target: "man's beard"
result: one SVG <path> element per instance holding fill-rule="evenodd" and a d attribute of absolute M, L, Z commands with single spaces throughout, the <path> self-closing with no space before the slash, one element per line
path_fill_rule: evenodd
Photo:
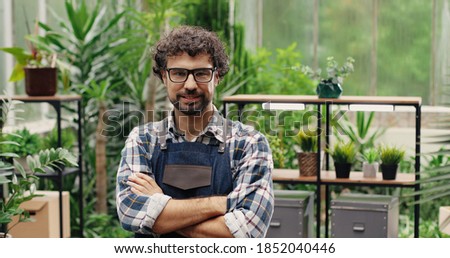
<path fill-rule="evenodd" d="M 195 93 L 177 94 L 176 96 L 176 100 L 174 99 L 170 99 L 171 102 L 175 108 L 185 115 L 192 116 L 199 116 L 211 102 L 211 100 L 207 99 L 204 94 L 197 95 L 196 91 Z M 181 99 L 183 95 L 192 95 L 201 98 L 197 101 L 187 104 L 180 102 L 180 98 Z"/>

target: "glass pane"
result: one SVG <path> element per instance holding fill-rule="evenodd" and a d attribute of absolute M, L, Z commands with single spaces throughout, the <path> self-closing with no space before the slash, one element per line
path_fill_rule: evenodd
<path fill-rule="evenodd" d="M 65 8 L 65 1 L 55 0 L 47 0 L 47 22 L 46 24 L 50 25 L 50 27 L 57 31 L 61 30 L 59 25 L 57 24 L 59 23 L 57 18 L 55 18 L 54 14 L 58 15 L 58 17 L 66 21 L 67 21 L 67 16 Z"/>
<path fill-rule="evenodd" d="M 22 47 L 29 52 L 30 50 L 27 46 L 25 36 L 29 34 L 33 34 L 35 29 L 35 22 L 38 18 L 38 7 L 39 1 L 15 0 L 13 2 L 13 6 L 14 46 Z M 25 111 L 22 113 L 18 113 L 17 116 L 22 118 L 23 120 L 17 122 L 17 124 L 39 120 L 41 119 L 40 105 L 35 104 L 31 105 L 21 105 L 20 108 Z M 24 80 L 16 82 L 15 91 L 16 95 L 24 95 L 25 91 Z"/>
<path fill-rule="evenodd" d="M 348 0 L 344 1 L 326 0 L 319 0 L 318 43 L 318 62 L 323 71 L 326 66 L 326 58 L 333 55 L 340 65 L 348 55 L 355 59 L 355 72 L 343 82 L 344 95 L 376 95 L 421 96 L 426 105 L 429 101 L 430 89 L 432 13 L 432 1 L 414 0 Z M 297 47 L 303 55 L 301 64 L 313 65 L 314 1 L 284 0 L 281 5 L 279 0 L 263 0 L 263 46 L 273 52 L 277 48 L 285 48 L 293 42 L 297 42 Z M 440 6 L 448 0 L 437 0 Z M 256 10 L 249 9 L 249 13 Z"/>
<path fill-rule="evenodd" d="M 0 46 L 5 46 L 4 38 L 4 34 L 5 32 L 4 27 L 5 25 L 3 21 L 4 13 L 4 9 L 3 2 L 0 2 L 0 17 L 1 21 L 0 30 Z M 7 80 L 7 78 L 5 74 L 4 69 L 0 69 L 0 94 L 3 95 L 5 88 Z M 5 53 L 1 52 L 0 53 L 0 63 L 2 68 L 4 66 L 5 58 Z M 9 26 L 11 25 L 7 25 L 5 26 Z"/>
<path fill-rule="evenodd" d="M 278 48 L 287 48 L 293 42 L 297 42 L 297 47 L 303 55 L 303 63 L 312 63 L 313 27 L 313 1 L 283 0 L 282 3 L 278 0 L 263 0 L 263 46 L 272 51 Z"/>
<path fill-rule="evenodd" d="M 432 1 L 412 0 L 404 1 L 380 1 L 379 8 L 379 21 L 378 32 L 379 36 L 378 45 L 378 89 L 379 95 L 390 95 L 421 96 L 426 104 L 428 104 L 430 76 L 431 42 Z"/>
<path fill-rule="evenodd" d="M 321 0 L 319 8 L 319 36 L 318 57 L 319 65 L 322 69 L 322 75 L 326 74 L 326 60 L 328 56 L 333 56 L 340 66 L 341 66 L 349 55 L 355 59 L 355 72 L 345 79 L 342 86 L 343 90 L 343 95 L 368 95 L 370 92 L 371 51 L 372 41 L 372 19 L 372 0 L 357 0 L 339 1 Z"/>
<path fill-rule="evenodd" d="M 432 93 L 435 94 L 431 96 L 431 100 L 438 105 L 450 105 L 449 97 L 450 87 L 450 0 L 440 0 L 436 1 L 435 14 L 434 12 L 435 32 L 434 43 L 435 53 L 433 62 L 434 66 L 434 71 L 431 86 L 432 84 Z"/>

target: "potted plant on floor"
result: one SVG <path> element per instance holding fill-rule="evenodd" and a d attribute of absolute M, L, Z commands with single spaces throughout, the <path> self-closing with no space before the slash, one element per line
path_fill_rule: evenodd
<path fill-rule="evenodd" d="M 320 98 L 339 98 L 343 91 L 341 86 L 342 86 L 344 79 L 354 71 L 354 65 L 355 60 L 351 57 L 347 57 L 346 61 L 340 68 L 335 58 L 331 56 L 327 58 L 327 68 L 326 66 L 327 73 L 327 77 L 321 77 L 321 70 L 320 68 L 315 71 L 308 66 L 302 66 L 301 71 L 310 78 L 319 82 L 317 87 L 316 92 Z"/>
<path fill-rule="evenodd" d="M 25 79 L 25 91 L 28 96 L 52 96 L 56 94 L 57 88 L 57 81 L 56 54 L 52 53 L 47 49 L 39 48 L 34 44 L 27 42 L 30 51 L 28 51 L 20 47 L 6 47 L 0 48 L 0 50 L 10 54 L 14 56 L 16 60 L 15 66 L 10 76 L 9 81 L 14 82 Z M 38 28 L 36 23 L 35 29 L 35 33 L 37 36 Z"/>
<path fill-rule="evenodd" d="M 379 168 L 379 153 L 378 149 L 374 148 L 370 148 L 366 150 L 365 150 L 362 155 L 363 161 L 362 172 L 363 170 L 363 177 L 368 178 L 375 178 Z"/>
<path fill-rule="evenodd" d="M 328 149 L 327 151 L 332 157 L 334 161 L 335 170 L 336 174 L 336 178 L 349 178 L 352 165 L 353 165 L 356 160 L 357 150 L 353 142 L 349 142 L 345 143 L 340 141 L 336 144 L 335 144 L 332 150 Z"/>
<path fill-rule="evenodd" d="M 317 145 L 317 133 L 314 131 L 306 130 L 300 130 L 294 139 L 299 144 L 302 151 L 297 153 L 298 163 L 299 164 L 300 176 L 316 176 L 318 171 L 317 170 L 317 164 L 319 161 L 317 150 L 318 150 Z"/>
<path fill-rule="evenodd" d="M 405 153 L 405 151 L 395 146 L 381 146 L 380 149 L 380 157 L 381 163 L 380 167 L 382 174 L 383 179 L 386 180 L 395 180 L 399 163 L 403 160 Z"/>

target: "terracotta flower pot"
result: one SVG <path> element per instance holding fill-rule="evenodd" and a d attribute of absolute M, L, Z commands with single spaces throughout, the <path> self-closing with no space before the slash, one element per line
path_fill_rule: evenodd
<path fill-rule="evenodd" d="M 57 88 L 57 68 L 46 67 L 48 68 L 24 68 L 25 74 L 25 90 L 27 95 L 32 96 L 52 96 L 56 94 Z"/>

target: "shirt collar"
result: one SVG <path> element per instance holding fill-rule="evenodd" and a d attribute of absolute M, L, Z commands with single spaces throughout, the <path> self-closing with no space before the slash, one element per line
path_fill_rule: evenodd
<path fill-rule="evenodd" d="M 215 106 L 213 104 L 214 113 L 208 124 L 199 135 L 199 137 L 213 137 L 223 143 L 223 126 L 225 119 Z M 162 121 L 162 127 L 167 123 L 169 133 L 168 134 L 168 138 L 184 136 L 184 133 L 181 132 L 176 128 L 174 118 L 174 110 L 172 109 L 169 116 Z M 228 128 L 228 134 L 230 129 L 232 128 Z"/>

